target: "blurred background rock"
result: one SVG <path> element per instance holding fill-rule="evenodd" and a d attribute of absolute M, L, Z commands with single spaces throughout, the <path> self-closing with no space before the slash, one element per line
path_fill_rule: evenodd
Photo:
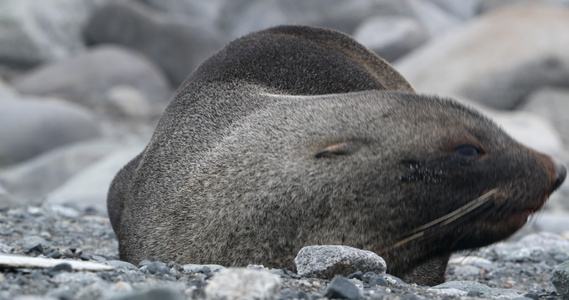
<path fill-rule="evenodd" d="M 175 89 L 196 66 L 230 40 L 254 31 L 282 24 L 306 24 L 334 28 L 349 34 L 390 62 L 413 84 L 418 92 L 452 97 L 481 109 L 492 117 L 521 142 L 568 162 L 569 127 L 569 1 L 555 0 L 179 0 L 0 0 L 0 192 L 1 209 L 45 202 L 90 207 L 104 211 L 108 186 L 115 173 L 147 144 L 157 121 Z M 546 230 L 560 233 L 569 231 L 569 190 L 566 183 L 527 230 Z"/>

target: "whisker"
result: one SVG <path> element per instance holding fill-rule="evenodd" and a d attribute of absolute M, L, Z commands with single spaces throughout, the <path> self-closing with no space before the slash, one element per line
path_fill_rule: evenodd
<path fill-rule="evenodd" d="M 498 188 L 494 188 L 475 199 L 471 201 L 457 209 L 447 214 L 428 223 L 418 227 L 412 230 L 414 234 L 399 241 L 386 249 L 387 250 L 391 250 L 407 243 L 414 240 L 422 237 L 426 235 L 427 230 L 434 227 L 439 229 L 459 219 L 470 212 L 478 208 L 491 200 L 493 195 L 497 193 Z"/>
<path fill-rule="evenodd" d="M 471 201 L 457 209 L 445 215 L 417 228 L 413 229 L 413 232 L 423 231 L 439 223 L 443 223 L 440 225 L 447 225 L 457 219 L 461 217 L 479 207 L 490 200 L 490 197 L 496 193 L 498 189 L 494 188 L 476 199 Z"/>

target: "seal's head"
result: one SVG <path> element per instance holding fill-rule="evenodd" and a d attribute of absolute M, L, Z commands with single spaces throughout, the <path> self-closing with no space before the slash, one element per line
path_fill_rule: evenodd
<path fill-rule="evenodd" d="M 200 197 L 192 202 L 215 211 L 215 222 L 207 220 L 213 216 L 203 216 L 203 234 L 227 251 L 214 260 L 229 265 L 260 263 L 274 267 L 291 266 L 294 256 L 302 246 L 321 244 L 341 244 L 374 251 L 386 259 L 389 272 L 411 282 L 430 285 L 442 282 L 447 259 L 453 251 L 479 247 L 504 239 L 523 226 L 529 215 L 541 208 L 547 198 L 565 178 L 565 168 L 554 164 L 553 160 L 516 142 L 491 121 L 476 111 L 451 100 L 406 93 L 369 91 L 354 93 L 304 97 L 260 93 L 256 96 L 272 103 L 243 119 L 231 129 L 212 155 L 203 159 L 198 181 L 189 181 L 188 191 L 200 191 Z M 429 268 L 429 275 L 423 275 L 423 267 Z M 433 276 L 433 268 L 440 270 L 437 276 Z M 183 226 L 178 234 L 183 235 Z"/>

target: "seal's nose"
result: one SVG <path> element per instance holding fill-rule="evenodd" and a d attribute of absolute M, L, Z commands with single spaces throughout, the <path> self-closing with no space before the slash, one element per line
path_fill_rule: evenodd
<path fill-rule="evenodd" d="M 564 181 L 566 177 L 567 173 L 567 169 L 566 168 L 563 164 L 556 160 L 554 160 L 555 167 L 556 171 L 556 180 L 552 190 L 552 192 L 559 188 Z"/>

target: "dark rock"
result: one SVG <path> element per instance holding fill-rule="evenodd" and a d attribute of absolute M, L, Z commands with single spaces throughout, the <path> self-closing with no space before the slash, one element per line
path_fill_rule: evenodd
<path fill-rule="evenodd" d="M 569 299 L 569 261 L 566 261 L 555 268 L 552 275 L 551 280 L 557 291 L 565 300 Z"/>
<path fill-rule="evenodd" d="M 362 271 L 357 271 L 357 272 L 349 274 L 347 277 L 348 279 L 352 279 L 354 278 L 359 280 L 362 281 L 364 280 L 364 277 Z"/>
<path fill-rule="evenodd" d="M 150 290 L 141 292 L 138 291 L 129 293 L 116 295 L 109 297 L 104 298 L 103 300 L 185 300 L 186 298 L 183 294 L 176 290 L 168 288 L 155 288 Z"/>
<path fill-rule="evenodd" d="M 50 247 L 52 245 L 44 239 L 38 236 L 28 236 L 23 238 L 20 242 L 21 247 L 28 252 L 37 251 L 35 252 L 41 253 L 46 249 Z"/>
<path fill-rule="evenodd" d="M 73 270 L 72 266 L 68 263 L 63 263 L 56 265 L 45 272 L 50 276 L 54 276 L 59 273 L 62 272 L 72 272 Z"/>
<path fill-rule="evenodd" d="M 373 276 L 369 278 L 369 285 L 372 286 L 388 286 L 388 282 L 382 277 L 377 276 Z"/>
<path fill-rule="evenodd" d="M 74 101 L 74 102 L 92 107 L 102 107 L 105 96 L 110 89 L 116 86 L 129 86 L 139 91 L 154 103 L 166 102 L 170 96 L 171 90 L 169 83 L 164 73 L 155 64 L 139 53 L 126 48 L 108 45 L 93 48 L 71 58 L 43 65 L 14 79 L 13 84 L 16 89 L 23 93 L 44 96 L 55 96 Z"/>
<path fill-rule="evenodd" d="M 201 62 L 224 44 L 227 40 L 220 33 L 210 26 L 187 19 L 174 18 L 153 10 L 142 4 L 135 1 L 112 1 L 94 13 L 85 30 L 86 39 L 92 44 L 111 43 L 119 44 L 139 51 L 152 59 L 163 69 L 174 86 L 178 86 Z"/>
<path fill-rule="evenodd" d="M 346 278 L 342 276 L 336 276 L 330 283 L 323 295 L 331 299 L 333 298 L 338 299 L 345 299 L 356 300 L 360 299 L 360 295 L 359 290 L 356 285 L 351 282 Z"/>

